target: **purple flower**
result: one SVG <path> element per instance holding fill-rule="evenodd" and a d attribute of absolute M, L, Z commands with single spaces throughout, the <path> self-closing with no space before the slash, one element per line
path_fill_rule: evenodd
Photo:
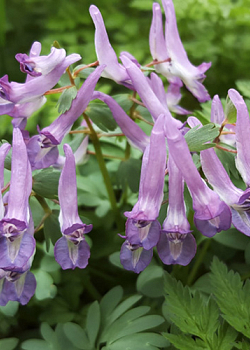
<path fill-rule="evenodd" d="M 167 216 L 163 224 L 163 230 L 162 228 L 160 239 L 157 245 L 158 253 L 164 264 L 173 264 L 188 265 L 196 253 L 196 243 L 194 238 L 191 233 L 190 226 L 185 214 L 184 191 L 184 181 L 181 173 L 170 155 L 168 160 L 169 182 L 169 202 Z"/>
<path fill-rule="evenodd" d="M 77 54 L 73 54 L 66 57 L 66 53 L 64 49 L 51 48 L 51 54 L 47 56 L 39 56 L 41 48 L 41 43 L 35 42 L 32 46 L 30 56 L 23 54 L 17 54 L 16 57 L 20 64 L 21 70 L 29 74 L 25 83 L 8 82 L 8 76 L 6 75 L 0 79 L 0 115 L 7 113 L 14 118 L 27 118 L 44 104 L 46 100 L 43 96 L 45 92 L 49 90 L 55 86 L 66 69 L 70 65 L 81 59 L 81 56 Z"/>
<path fill-rule="evenodd" d="M 58 240 L 55 245 L 54 252 L 56 261 L 61 265 L 62 269 L 74 269 L 75 267 L 84 268 L 87 266 L 90 253 L 90 249 L 84 237 L 85 233 L 91 232 L 92 225 L 87 225 L 82 222 L 78 215 L 77 194 L 76 174 L 75 167 L 75 161 L 73 153 L 69 145 L 65 144 L 63 148 L 66 158 L 65 162 L 59 181 L 58 195 L 61 208 L 60 211 L 59 220 L 63 237 Z"/>
<path fill-rule="evenodd" d="M 23 267 L 34 253 L 35 245 L 35 240 L 30 232 L 29 223 L 31 219 L 29 207 L 29 197 L 32 187 L 32 177 L 30 164 L 28 159 L 26 147 L 21 131 L 14 127 L 13 134 L 12 152 L 11 173 L 11 180 L 10 189 L 7 195 L 8 196 L 6 213 L 1 213 L 5 216 L 0 218 L 0 254 L 1 252 L 0 268 L 12 270 L 13 269 L 22 271 Z"/>
<path fill-rule="evenodd" d="M 0 270 L 0 306 L 4 306 L 10 301 L 18 301 L 23 305 L 27 304 L 35 292 L 36 286 L 36 281 L 34 275 L 30 271 L 26 271 L 22 273 L 13 271 L 8 271 Z"/>
<path fill-rule="evenodd" d="M 165 76 L 169 81 L 171 83 L 181 86 L 179 79 L 181 79 L 194 96 L 201 102 L 205 102 L 211 98 L 202 83 L 205 77 L 205 71 L 210 68 L 211 63 L 202 63 L 200 66 L 196 67 L 190 63 L 185 50 L 180 39 L 177 26 L 174 6 L 172 0 L 162 0 L 166 18 L 165 31 L 165 40 L 164 40 L 161 11 L 159 3 L 153 3 L 153 17 L 150 32 L 150 48 L 153 59 L 159 61 L 168 60 L 167 62 L 156 64 L 156 70 Z"/>
<path fill-rule="evenodd" d="M 60 144 L 65 136 L 70 130 L 73 124 L 84 111 L 92 97 L 96 84 L 105 66 L 100 66 L 88 77 L 79 90 L 76 97 L 72 102 L 70 109 L 61 115 L 47 127 L 46 127 L 40 131 L 40 135 L 33 136 L 29 141 L 27 145 L 28 153 L 32 168 L 33 169 L 40 169 L 56 164 L 59 154 L 56 146 Z"/>
<path fill-rule="evenodd" d="M 168 142 L 169 152 L 175 163 L 181 172 L 184 179 L 187 184 L 188 188 L 193 200 L 194 218 L 194 223 L 201 233 L 206 236 L 211 237 L 222 230 L 226 230 L 230 228 L 231 224 L 231 215 L 230 208 L 225 203 L 221 201 L 218 195 L 209 188 L 206 185 L 202 179 L 193 161 L 186 142 L 181 132 L 176 127 L 170 118 L 167 118 L 167 122 L 165 125 L 165 130 Z"/>
<path fill-rule="evenodd" d="M 158 243 L 160 232 L 160 225 L 157 219 L 163 198 L 163 191 L 165 175 L 166 161 L 166 147 L 164 131 L 164 116 L 162 115 L 157 120 L 152 130 L 150 138 L 150 142 L 144 153 L 142 163 L 138 202 L 136 203 L 131 212 L 125 212 L 124 215 L 129 218 L 126 223 L 126 240 L 121 249 L 120 260 L 125 269 L 131 270 L 137 273 L 141 271 L 150 263 L 152 256 L 152 248 Z"/>
<path fill-rule="evenodd" d="M 125 69 L 122 65 L 118 63 L 118 60 L 116 54 L 109 41 L 104 22 L 101 14 L 99 10 L 95 5 L 91 5 L 89 9 L 91 16 L 95 26 L 95 47 L 98 60 L 100 65 L 105 64 L 106 66 L 105 70 L 103 71 L 102 76 L 111 79 L 120 84 L 122 84 L 130 88 L 132 87 L 129 81 L 129 77 Z"/>
<path fill-rule="evenodd" d="M 143 247 L 137 246 L 133 246 L 127 239 L 123 244 L 121 248 L 120 256 L 120 260 L 123 266 L 126 270 L 132 271 L 136 273 L 140 273 L 142 271 L 148 266 L 152 259 L 153 255 L 153 249 L 147 250 L 146 251 Z"/>
<path fill-rule="evenodd" d="M 248 188 L 244 191 L 235 187 L 227 173 L 216 154 L 214 149 L 211 148 L 206 150 L 201 151 L 201 163 L 204 174 L 215 191 L 225 203 L 229 205 L 231 209 L 232 215 L 232 222 L 235 227 L 240 231 L 246 235 L 250 236 L 250 189 Z"/>
<path fill-rule="evenodd" d="M 136 90 L 145 106 L 151 114 L 155 122 L 160 114 L 166 114 L 170 115 L 167 105 L 165 101 L 165 95 L 163 98 L 163 92 L 162 87 L 159 87 L 159 80 L 156 85 L 153 77 L 154 82 L 149 83 L 149 79 L 145 76 L 138 66 L 134 63 L 126 56 L 121 56 L 121 59 L 129 75 L 135 89 Z M 182 127 L 182 123 L 178 119 L 173 119 L 174 123 L 180 128 Z"/>
<path fill-rule="evenodd" d="M 132 146 L 137 148 L 143 152 L 149 143 L 149 138 L 142 130 L 125 112 L 113 98 L 101 92 L 97 91 L 93 93 L 93 99 L 99 99 L 106 103 L 109 107 L 112 113 L 115 120 L 122 131 L 125 135 Z"/>
<path fill-rule="evenodd" d="M 182 115 L 191 113 L 190 111 L 186 110 L 180 106 L 178 104 L 181 98 L 180 87 L 181 86 L 171 83 L 168 87 L 167 93 L 165 93 L 165 91 L 164 86 L 162 81 L 155 73 L 151 73 L 151 77 L 150 81 L 151 87 L 153 90 L 155 94 L 163 105 L 171 111 Z"/>
<path fill-rule="evenodd" d="M 249 153 L 250 147 L 250 123 L 248 111 L 247 107 L 241 95 L 234 89 L 230 89 L 228 92 L 229 97 L 235 106 L 237 111 L 236 130 L 236 147 L 237 151 L 236 162 L 236 166 L 242 177 L 247 186 L 250 186 L 250 151 Z"/>

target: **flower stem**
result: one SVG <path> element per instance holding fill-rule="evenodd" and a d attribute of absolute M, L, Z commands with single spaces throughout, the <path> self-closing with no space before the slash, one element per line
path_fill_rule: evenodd
<path fill-rule="evenodd" d="M 83 114 L 84 118 L 86 122 L 91 133 L 90 137 L 91 137 L 95 150 L 95 154 L 102 174 L 109 199 L 111 206 L 112 209 L 115 215 L 115 220 L 117 227 L 119 231 L 123 231 L 124 229 L 122 223 L 120 219 L 120 214 L 117 206 L 115 194 L 112 185 L 106 166 L 101 149 L 101 147 L 98 136 L 95 131 L 90 121 L 88 116 L 84 113 Z"/>
<path fill-rule="evenodd" d="M 207 239 L 204 243 L 201 250 L 200 251 L 192 269 L 190 272 L 187 282 L 188 287 L 189 286 L 192 285 L 193 281 L 195 280 L 198 269 L 199 269 L 202 262 L 206 254 L 207 250 L 208 249 L 211 242 L 211 239 Z"/>

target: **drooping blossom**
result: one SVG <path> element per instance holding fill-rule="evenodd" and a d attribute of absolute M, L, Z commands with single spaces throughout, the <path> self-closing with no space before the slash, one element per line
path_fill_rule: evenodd
<path fill-rule="evenodd" d="M 103 71 L 102 76 L 113 80 L 119 84 L 122 84 L 129 88 L 133 87 L 129 81 L 129 77 L 127 73 L 125 68 L 118 62 L 117 56 L 115 52 L 110 43 L 108 36 L 102 16 L 99 10 L 95 5 L 90 5 L 89 11 L 95 26 L 95 48 L 98 60 L 100 65 L 105 64 L 106 66 L 105 70 Z"/>
<path fill-rule="evenodd" d="M 111 97 L 99 91 L 95 91 L 93 94 L 93 99 L 99 99 L 106 103 L 110 109 L 116 122 L 132 146 L 144 152 L 145 148 L 149 143 L 149 138 L 143 131 L 125 112 L 115 100 Z"/>
<path fill-rule="evenodd" d="M 67 57 L 64 49 L 57 49 L 53 47 L 50 54 L 47 56 L 39 56 L 41 49 L 41 44 L 38 42 L 34 42 L 31 48 L 29 57 L 25 54 L 17 54 L 16 58 L 20 63 L 20 67 L 22 71 L 28 74 L 25 83 L 9 82 L 7 74 L 0 79 L 0 115 L 7 114 L 14 118 L 28 118 L 31 114 L 42 106 L 47 101 L 43 94 L 52 88 L 56 85 L 68 66 L 76 62 L 81 59 L 81 56 L 77 54 L 72 54 Z"/>
<path fill-rule="evenodd" d="M 47 127 L 43 128 L 38 135 L 33 136 L 29 141 L 27 145 L 28 153 L 32 169 L 39 169 L 48 167 L 48 166 L 56 164 L 59 154 L 57 147 L 62 141 L 64 137 L 70 130 L 77 119 L 83 113 L 91 99 L 97 82 L 105 66 L 98 66 L 95 70 L 85 81 L 79 90 L 76 97 L 73 101 L 69 110 L 62 114 Z"/>
<path fill-rule="evenodd" d="M 161 103 L 171 111 L 177 114 L 183 115 L 191 113 L 191 112 L 185 109 L 178 105 L 179 102 L 181 98 L 180 87 L 179 85 L 171 83 L 169 85 L 166 94 L 165 91 L 164 86 L 162 80 L 155 73 L 151 73 L 150 79 L 151 87 Z"/>
<path fill-rule="evenodd" d="M 163 103 L 163 90 L 160 88 L 159 90 L 159 85 L 149 83 L 148 79 L 143 73 L 138 66 L 134 63 L 126 56 L 121 56 L 121 60 L 129 75 L 135 89 L 139 95 L 142 101 L 152 116 L 154 121 L 156 121 L 160 114 L 169 114 L 169 110 L 165 101 L 165 95 Z M 174 123 L 180 128 L 182 127 L 182 123 L 177 119 L 173 119 Z M 160 89 L 159 98 L 155 91 L 159 91 Z M 153 89 L 150 85 L 154 86 L 155 92 Z"/>
<path fill-rule="evenodd" d="M 183 191 L 184 193 L 184 181 L 181 173 L 172 158 L 170 153 L 168 161 L 169 183 L 169 188 L 168 207 L 167 216 L 163 224 L 163 227 L 159 241 L 157 245 L 158 254 L 164 264 L 173 264 L 188 265 L 196 253 L 196 242 L 191 232 L 189 223 L 186 217 Z"/>
<path fill-rule="evenodd" d="M 201 177 L 192 159 L 188 146 L 184 137 L 180 131 L 176 127 L 170 117 L 166 118 L 165 131 L 168 143 L 169 152 L 175 163 L 181 172 L 184 179 L 187 185 L 193 201 L 194 217 L 194 222 L 199 231 L 204 235 L 210 237 L 214 236 L 218 232 L 229 229 L 231 225 L 231 212 L 229 207 L 224 202 L 220 200 L 219 196 L 207 186 Z"/>
<path fill-rule="evenodd" d="M 78 214 L 77 195 L 77 187 L 76 178 L 75 161 L 73 153 L 69 145 L 64 143 L 64 151 L 66 159 L 59 181 L 58 193 L 60 205 L 60 210 L 59 219 L 61 230 L 63 235 L 55 244 L 54 252 L 56 261 L 61 265 L 62 269 L 74 269 L 75 267 L 84 268 L 87 266 L 90 255 L 90 249 L 85 239 L 84 235 L 92 230 L 92 225 L 87 225 L 82 222 Z"/>
<path fill-rule="evenodd" d="M 162 61 L 166 61 L 155 65 L 156 71 L 162 74 L 167 78 L 169 82 L 181 87 L 180 79 L 183 81 L 187 88 L 200 102 L 205 102 L 211 98 L 202 83 L 205 77 L 205 73 L 210 67 L 212 63 L 203 63 L 197 67 L 190 63 L 186 52 L 179 36 L 174 7 L 172 0 L 162 0 L 166 18 L 165 29 L 165 39 L 163 32 L 162 17 L 160 5 L 157 3 L 153 3 L 153 15 L 150 33 L 150 50 L 154 60 L 161 62 Z"/>
<path fill-rule="evenodd" d="M 152 256 L 152 250 L 159 240 L 160 230 L 160 225 L 157 219 L 163 198 L 163 191 L 165 175 L 166 161 L 166 147 L 164 131 L 164 117 L 163 115 L 157 119 L 152 131 L 150 138 L 150 142 L 143 155 L 138 200 L 131 212 L 125 212 L 124 214 L 128 219 L 126 223 L 125 241 L 121 249 L 120 259 L 123 266 L 128 269 L 138 273 L 150 263 Z"/>
<path fill-rule="evenodd" d="M 19 302 L 23 305 L 27 304 L 32 296 L 34 295 L 36 287 L 36 281 L 34 275 L 30 271 L 31 266 L 34 258 L 35 250 L 32 255 L 28 260 L 23 266 L 21 270 L 19 267 L 13 267 L 4 269 L 0 269 L 0 305 L 2 306 L 6 305 L 8 301 L 15 301 Z M 26 232 L 33 238 L 34 232 L 34 225 L 31 214 L 27 230 Z"/>
<path fill-rule="evenodd" d="M 233 103 L 237 111 L 236 130 L 235 129 L 236 135 L 236 147 L 237 151 L 236 160 L 236 166 L 243 179 L 247 186 L 250 186 L 250 152 L 249 154 L 250 146 L 250 122 L 248 110 L 246 105 L 241 95 L 234 89 L 230 89 L 228 92 L 229 97 Z"/>
<path fill-rule="evenodd" d="M 0 252 L 1 256 L 0 263 L 0 268 L 7 270 L 23 271 L 23 267 L 28 261 L 34 252 L 35 246 L 35 242 L 34 238 L 28 229 L 30 220 L 29 199 L 32 187 L 32 180 L 31 167 L 29 162 L 25 143 L 21 132 L 18 128 L 14 128 L 13 131 L 12 154 L 11 169 L 11 178 L 9 191 L 6 195 L 7 199 L 6 198 L 7 205 L 0 222 Z"/>

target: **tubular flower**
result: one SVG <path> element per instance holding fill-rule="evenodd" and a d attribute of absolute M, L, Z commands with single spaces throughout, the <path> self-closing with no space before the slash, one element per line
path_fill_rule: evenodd
<path fill-rule="evenodd" d="M 30 219 L 29 202 L 29 198 L 32 187 L 32 177 L 30 164 L 28 159 L 26 147 L 21 131 L 14 127 L 13 134 L 11 172 L 11 180 L 10 189 L 7 195 L 7 208 L 0 222 L 0 251 L 1 253 L 0 268 L 10 270 L 21 271 L 34 252 L 35 246 L 35 242 L 34 237 L 29 233 L 28 227 Z"/>
<path fill-rule="evenodd" d="M 102 16 L 99 10 L 95 5 L 91 5 L 89 9 L 91 16 L 95 26 L 95 47 L 98 60 L 100 65 L 105 64 L 106 66 L 105 70 L 103 71 L 102 76 L 113 80 L 118 83 L 130 88 L 133 87 L 129 81 L 129 77 L 125 69 L 122 65 L 118 63 L 118 60 L 116 54 L 109 41 L 108 35 L 105 26 Z"/>
<path fill-rule="evenodd" d="M 149 138 L 142 130 L 125 112 L 115 100 L 111 97 L 101 92 L 97 91 L 93 93 L 93 99 L 99 99 L 106 103 L 110 109 L 112 113 L 115 120 L 122 131 L 125 135 L 132 146 L 135 147 L 143 152 L 149 143 Z"/>
<path fill-rule="evenodd" d="M 41 44 L 38 42 L 34 42 L 31 48 L 30 55 L 22 54 L 17 54 L 16 58 L 20 63 L 21 72 L 22 71 L 28 74 L 25 83 L 9 82 L 8 80 L 8 76 L 6 75 L 0 79 L 0 115 L 7 114 L 14 118 L 28 118 L 31 114 L 42 106 L 47 101 L 43 94 L 52 88 L 56 85 L 68 66 L 76 62 L 81 59 L 81 56 L 77 54 L 72 54 L 67 57 L 64 49 L 60 49 L 52 48 L 49 56 L 39 56 L 41 49 Z"/>
<path fill-rule="evenodd" d="M 105 66 L 100 66 L 89 76 L 79 90 L 75 99 L 72 101 L 71 108 L 67 111 L 59 116 L 56 120 L 52 122 L 50 126 L 46 127 L 40 131 L 40 135 L 36 135 L 31 138 L 28 143 L 27 146 L 30 162 L 33 169 L 39 169 L 56 164 L 59 154 L 56 146 L 60 144 L 64 137 L 70 130 L 73 124 L 84 111 L 91 99 L 97 82 Z"/>
<path fill-rule="evenodd" d="M 250 189 L 248 188 L 244 191 L 235 187 L 227 173 L 216 154 L 214 149 L 211 148 L 206 150 L 201 151 L 201 163 L 204 174 L 215 191 L 225 203 L 229 205 L 231 209 L 232 215 L 232 222 L 235 227 L 240 231 L 246 235 L 250 236 Z"/>
<path fill-rule="evenodd" d="M 75 161 L 73 153 L 69 145 L 66 144 L 63 146 L 66 159 L 59 181 L 58 195 L 61 208 L 59 216 L 59 220 L 63 237 L 58 240 L 55 245 L 54 252 L 56 261 L 61 265 L 62 269 L 74 269 L 75 267 L 84 268 L 87 266 L 90 254 L 90 250 L 89 246 L 85 240 L 84 235 L 92 230 L 92 225 L 87 225 L 82 222 L 78 215 L 77 194 L 76 174 L 75 167 Z"/>
<path fill-rule="evenodd" d="M 249 152 L 250 146 L 250 123 L 248 111 L 247 107 L 241 95 L 234 89 L 230 89 L 228 92 L 229 97 L 235 106 L 237 111 L 236 130 L 236 147 L 237 151 L 236 162 L 236 166 L 242 177 L 247 186 L 250 186 L 250 156 Z"/>
<path fill-rule="evenodd" d="M 163 85 L 162 81 L 155 73 L 151 73 L 151 80 L 150 78 L 151 87 L 153 90 L 155 94 L 163 105 L 171 111 L 177 114 L 183 115 L 191 113 L 191 112 L 185 109 L 178 105 L 179 102 L 181 98 L 180 87 L 181 86 L 171 83 L 168 87 L 167 93 L 165 93 L 164 85 Z"/>
<path fill-rule="evenodd" d="M 230 228 L 231 224 L 231 214 L 230 209 L 224 202 L 220 200 L 219 196 L 209 188 L 206 185 L 202 179 L 193 161 L 186 142 L 181 132 L 175 126 L 169 117 L 165 126 L 165 130 L 168 142 L 169 152 L 175 163 L 181 172 L 184 179 L 187 184 L 188 188 L 193 200 L 194 218 L 194 223 L 201 233 L 206 236 L 211 237 L 222 230 L 226 230 Z"/>
<path fill-rule="evenodd" d="M 149 83 L 149 78 L 145 77 L 143 73 L 138 66 L 134 63 L 126 56 L 121 56 L 121 59 L 129 75 L 135 89 L 136 90 L 145 106 L 153 117 L 154 121 L 156 121 L 160 114 L 170 114 L 164 97 L 164 103 L 163 100 L 163 92 L 161 87 L 159 90 L 159 86 L 154 83 Z M 177 127 L 182 127 L 182 123 L 178 120 L 174 119 L 173 120 Z M 159 92 L 159 97 L 157 96 Z"/>
<path fill-rule="evenodd" d="M 160 232 L 160 225 L 157 219 L 163 198 L 163 192 L 166 163 L 166 148 L 164 132 L 164 116 L 162 115 L 157 120 L 153 128 L 150 138 L 150 142 L 145 151 L 143 157 L 138 201 L 133 208 L 131 212 L 125 212 L 124 214 L 128 219 L 126 225 L 126 240 L 121 249 L 120 259 L 122 264 L 125 268 L 138 273 L 150 263 L 152 256 L 152 248 L 158 243 Z"/>
<path fill-rule="evenodd" d="M 170 155 L 168 161 L 169 183 L 169 200 L 167 216 L 163 224 L 163 228 L 161 234 L 157 247 L 158 253 L 164 264 L 173 264 L 188 265 L 196 253 L 196 241 L 191 233 L 190 226 L 186 217 L 185 210 L 185 206 L 183 193 L 184 189 L 184 181 L 181 173 Z"/>
<path fill-rule="evenodd" d="M 190 63 L 185 50 L 180 39 L 177 26 L 174 6 L 172 0 L 162 0 L 166 18 L 165 31 L 165 39 L 164 41 L 161 10 L 159 3 L 153 3 L 153 17 L 150 32 L 150 49 L 154 60 L 161 61 L 167 60 L 167 62 L 156 64 L 156 70 L 162 74 L 172 83 L 181 87 L 180 79 L 183 81 L 187 88 L 200 102 L 205 102 L 211 98 L 202 83 L 205 77 L 206 70 L 210 68 L 211 63 L 202 63 L 200 66 L 196 67 Z"/>

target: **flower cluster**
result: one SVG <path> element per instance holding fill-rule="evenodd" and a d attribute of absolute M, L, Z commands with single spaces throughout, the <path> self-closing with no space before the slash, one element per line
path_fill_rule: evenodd
<path fill-rule="evenodd" d="M 86 268 L 90 254 L 90 249 L 84 235 L 92 230 L 92 225 L 85 225 L 78 215 L 76 173 L 75 164 L 86 152 L 88 141 L 86 136 L 75 155 L 68 144 L 63 144 L 64 156 L 59 155 L 58 147 L 92 100 L 99 99 L 108 106 L 116 122 L 130 144 L 142 152 L 142 162 L 138 201 L 131 210 L 124 213 L 127 219 L 124 240 L 120 255 L 121 262 L 125 269 L 139 273 L 151 262 L 154 246 L 164 264 L 189 264 L 196 252 L 196 242 L 186 215 L 184 193 L 185 183 L 192 199 L 195 226 L 205 237 L 212 237 L 218 232 L 229 229 L 232 223 L 241 232 L 250 236 L 249 197 L 249 187 L 244 191 L 235 187 L 212 147 L 202 150 L 200 155 L 202 170 L 213 190 L 204 181 L 194 163 L 185 138 L 187 126 L 171 115 L 170 111 L 183 115 L 191 113 L 178 105 L 181 97 L 180 90 L 184 84 L 201 103 L 211 99 L 202 82 L 211 63 L 203 63 L 197 67 L 190 63 L 180 39 L 172 0 L 162 0 L 166 18 L 164 36 L 161 9 L 158 3 L 153 3 L 153 15 L 149 39 L 149 45 L 156 71 L 149 76 L 145 75 L 141 66 L 129 52 L 121 52 L 120 63 L 110 43 L 101 13 L 96 6 L 90 5 L 90 13 L 95 26 L 95 44 L 98 66 L 88 77 L 81 86 L 69 109 L 43 129 L 38 128 L 38 134 L 30 137 L 26 129 L 27 119 L 47 101 L 45 96 L 58 82 L 63 73 L 68 70 L 73 88 L 75 75 L 70 73 L 68 67 L 82 58 L 77 54 L 66 56 L 65 50 L 53 47 L 49 56 L 40 56 L 41 44 L 37 42 L 33 43 L 29 54 L 16 54 L 21 71 L 27 75 L 25 83 L 9 82 L 7 76 L 0 78 L 0 114 L 8 114 L 12 117 L 13 131 L 10 186 L 4 186 L 4 161 L 11 147 L 7 142 L 0 147 L 0 174 L 1 192 L 5 194 L 0 199 L 0 305 L 5 305 L 10 299 L 26 304 L 35 292 L 36 281 L 30 270 L 35 252 L 34 225 L 28 199 L 33 194 L 32 189 L 32 171 L 52 167 L 61 168 L 58 190 L 60 209 L 59 220 L 62 236 L 56 243 L 54 249 L 55 259 L 63 269 Z M 250 156 L 248 150 L 250 146 L 250 123 L 246 105 L 237 91 L 229 90 L 229 96 L 237 111 L 236 127 L 227 122 L 220 100 L 216 95 L 212 101 L 211 122 L 226 128 L 234 134 L 224 136 L 224 142 L 237 148 L 236 166 L 247 186 L 250 186 Z M 108 78 L 139 95 L 143 105 L 152 116 L 152 131 L 148 136 L 113 98 L 95 89 L 100 77 Z M 168 208 L 162 228 L 158 218 L 168 181 Z M 195 117 L 189 117 L 187 121 L 190 127 L 201 128 L 201 123 Z M 161 78 L 156 73 L 161 73 L 169 83 L 167 93 Z M 91 131 L 96 132 L 88 118 Z"/>

